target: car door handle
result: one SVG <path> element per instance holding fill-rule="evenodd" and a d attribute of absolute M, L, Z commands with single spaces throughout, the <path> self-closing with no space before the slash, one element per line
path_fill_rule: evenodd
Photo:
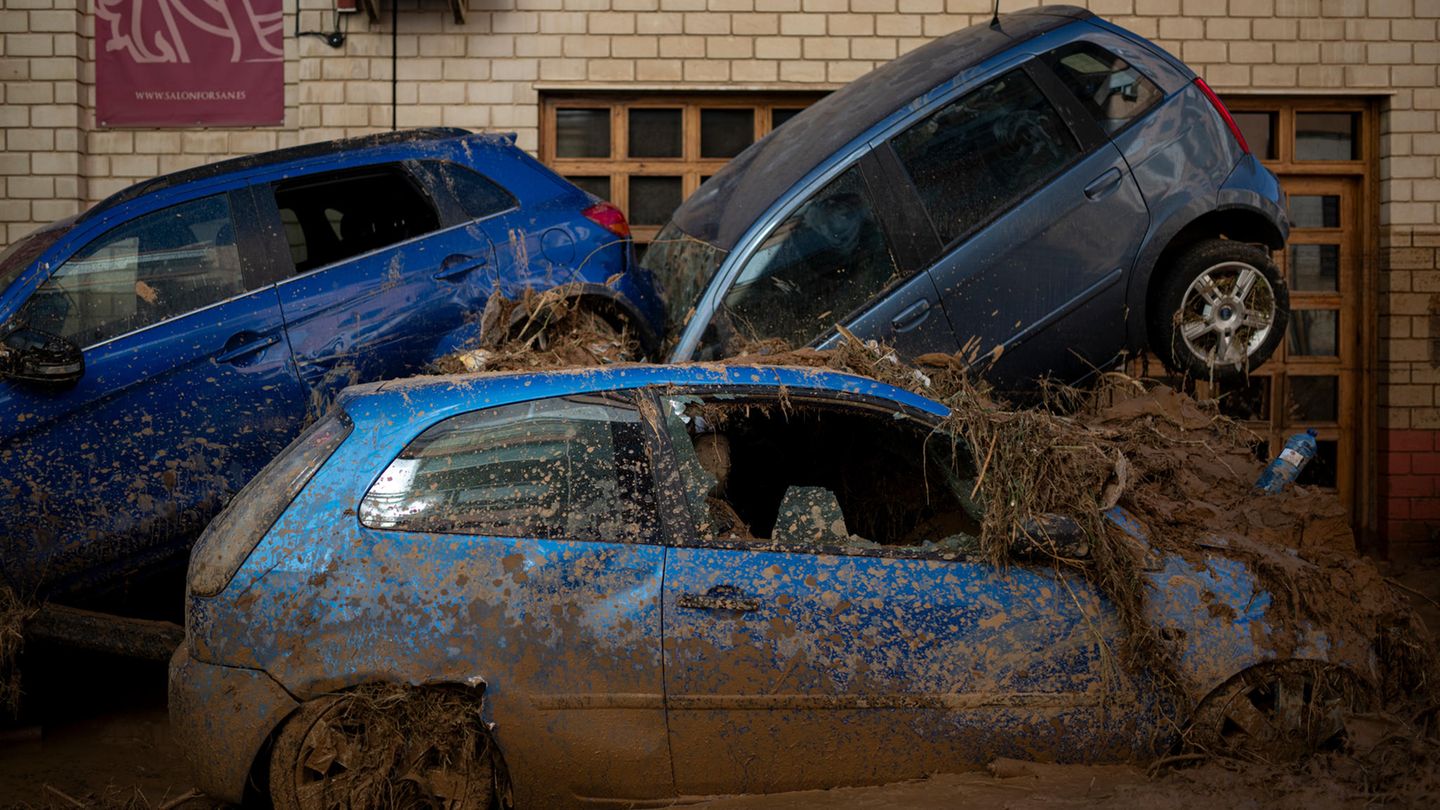
<path fill-rule="evenodd" d="M 738 589 L 731 586 L 718 586 L 703 594 L 683 593 L 678 598 L 678 606 L 682 608 L 702 610 L 721 610 L 743 612 L 751 612 L 759 609 L 761 603 L 758 598 L 748 596 Z"/>
<path fill-rule="evenodd" d="M 892 329 L 897 332 L 907 331 L 918 326 L 928 317 L 930 306 L 928 300 L 922 299 L 912 304 L 894 316 L 891 322 Z"/>
<path fill-rule="evenodd" d="M 1119 186 L 1123 176 L 1119 169 L 1112 167 L 1087 185 L 1084 190 L 1086 197 L 1093 201 L 1099 200 L 1113 192 Z"/>
<path fill-rule="evenodd" d="M 274 334 L 263 336 L 258 333 L 245 331 L 235 334 L 226 343 L 220 354 L 215 357 L 216 363 L 235 363 L 242 359 L 255 354 L 279 342 L 279 336 Z"/>
<path fill-rule="evenodd" d="M 439 270 L 433 274 L 433 279 L 440 280 L 455 281 L 473 271 L 483 267 L 488 263 L 484 257 L 477 258 L 461 254 L 455 254 L 448 257 L 443 261 Z"/>

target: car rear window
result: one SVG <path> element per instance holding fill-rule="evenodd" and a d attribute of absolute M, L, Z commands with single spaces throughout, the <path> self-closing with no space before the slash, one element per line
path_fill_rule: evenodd
<path fill-rule="evenodd" d="M 434 177 L 452 194 L 467 216 L 473 219 L 486 218 L 517 206 L 516 198 L 498 184 L 473 169 L 446 161 L 426 161 L 426 168 L 433 172 Z"/>
<path fill-rule="evenodd" d="M 1162 98 L 1163 92 L 1151 81 L 1122 59 L 1097 45 L 1087 42 L 1076 42 L 1045 54 L 1043 59 L 1098 121 L 1108 134 L 1114 134 L 1145 112 Z"/>
<path fill-rule="evenodd" d="M 901 162 L 913 180 L 925 208 L 943 241 L 950 243 L 997 215 L 1068 165 L 1080 152 L 1079 145 L 1063 120 L 1036 85 L 1022 70 L 1010 71 L 949 104 L 897 136 L 892 143 Z"/>
<path fill-rule="evenodd" d="M 637 410 L 631 404 L 601 397 L 575 396 L 507 405 L 452 417 L 425 430 L 391 463 L 362 500 L 360 514 L 363 526 L 380 529 L 599 542 L 644 542 L 654 539 L 656 507 L 644 425 Z"/>

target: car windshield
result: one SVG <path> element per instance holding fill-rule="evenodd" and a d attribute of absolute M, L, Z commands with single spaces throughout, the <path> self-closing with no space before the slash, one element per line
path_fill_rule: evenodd
<path fill-rule="evenodd" d="M 8 288 L 35 259 L 69 230 L 73 224 L 73 219 L 51 225 L 31 233 L 6 249 L 0 256 L 0 293 Z"/>
<path fill-rule="evenodd" d="M 726 252 L 710 244 L 690 236 L 680 229 L 677 223 L 672 220 L 650 245 L 642 261 L 642 266 L 653 274 L 666 307 L 667 328 L 674 331 L 683 328 L 724 259 Z"/>

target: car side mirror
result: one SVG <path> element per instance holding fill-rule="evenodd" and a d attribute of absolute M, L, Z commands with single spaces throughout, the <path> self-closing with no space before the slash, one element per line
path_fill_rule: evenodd
<path fill-rule="evenodd" d="M 0 375 L 7 379 L 56 387 L 72 385 L 84 375 L 84 356 L 82 350 L 66 338 L 22 326 L 6 335 L 0 345 Z"/>
<path fill-rule="evenodd" d="M 1077 521 L 1065 515 L 1045 514 L 1027 520 L 1012 542 L 1010 548 L 1012 556 L 1023 559 L 1043 558 L 1054 555 L 1074 559 L 1087 559 L 1090 554 L 1090 546 L 1083 529 Z"/>

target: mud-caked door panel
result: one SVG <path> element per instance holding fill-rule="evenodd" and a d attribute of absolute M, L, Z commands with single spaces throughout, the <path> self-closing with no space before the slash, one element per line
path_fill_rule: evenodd
<path fill-rule="evenodd" d="M 975 561 L 984 506 L 970 498 L 978 465 L 965 448 L 891 401 L 839 402 L 792 379 L 782 409 L 760 391 L 750 395 L 680 392 L 661 399 L 674 476 L 681 482 L 663 493 L 683 500 L 688 530 L 676 532 L 667 561 L 663 602 L 666 694 L 677 788 L 682 795 L 775 791 L 894 781 L 974 766 L 1000 755 L 1076 759 L 1088 751 L 1122 749 L 1134 741 L 1122 723 L 1141 715 L 1115 662 L 1115 628 L 1108 609 L 1081 579 L 1016 565 L 1003 570 Z"/>
<path fill-rule="evenodd" d="M 263 202 L 281 222 L 293 268 L 292 276 L 277 285 L 297 368 L 321 411 L 336 391 L 349 384 L 416 374 L 442 354 L 478 332 L 479 315 L 494 284 L 495 256 L 491 241 L 480 223 L 467 222 L 449 227 L 432 200 L 402 165 L 390 164 L 359 170 L 315 175 L 274 184 Z"/>
<path fill-rule="evenodd" d="M 865 711 L 850 700 L 848 690 L 853 674 L 849 628 L 841 628 L 833 619 L 851 602 L 852 559 L 834 555 L 813 556 L 696 548 L 673 548 L 667 566 L 664 604 L 666 693 L 676 788 L 682 796 L 778 791 L 870 782 L 871 765 L 862 765 L 860 774 L 846 772 L 846 766 L 855 766 L 861 745 L 850 735 Z"/>
<path fill-rule="evenodd" d="M 0 408 L 8 436 L 0 453 L 0 486 L 13 493 L 12 508 L 0 509 L 5 573 L 27 593 L 43 580 L 62 589 L 119 576 L 164 556 L 180 554 L 213 514 L 301 429 L 305 396 L 290 364 L 276 292 L 247 271 L 237 241 L 235 212 L 247 205 L 244 196 L 221 194 L 174 205 L 112 229 L 67 258 L 35 292 L 20 316 L 28 327 L 64 337 L 84 349 L 85 373 L 73 387 L 59 390 L 14 381 L 0 382 Z"/>
<path fill-rule="evenodd" d="M 590 800 L 662 800 L 674 795 L 663 704 L 660 598 L 665 549 L 655 539 L 654 490 L 643 423 L 633 406 L 592 397 L 541 400 L 462 414 L 428 427 L 388 464 L 374 455 L 404 425 L 396 413 L 352 413 L 357 426 L 382 424 L 375 441 L 348 444 L 284 516 L 238 574 L 227 594 L 249 594 L 246 614 L 268 617 L 235 633 L 204 634 L 221 660 L 244 660 L 248 654 L 294 694 L 307 695 L 370 680 L 483 685 L 486 710 L 514 782 L 518 807 L 568 807 Z M 375 482 L 356 507 L 356 480 Z"/>
<path fill-rule="evenodd" d="M 1146 737 L 1132 687 L 1120 671 L 1105 671 L 1114 662 L 1116 634 L 1085 583 L 1022 570 L 1003 575 L 987 565 L 961 562 L 680 548 L 672 550 L 667 569 L 664 609 L 667 698 L 677 788 L 682 795 L 793 790 L 847 784 L 876 784 L 984 764 L 997 756 L 1081 761 L 1099 752 L 1125 757 Z"/>
<path fill-rule="evenodd" d="M 992 377 L 1002 385 L 1050 374 L 1072 379 L 1116 354 L 1124 344 L 1121 280 L 1132 266 L 1149 221 L 1145 204 L 1120 154 L 1107 140 L 1082 142 L 1026 69 L 1014 69 L 956 100 L 894 138 L 891 143 L 945 246 L 930 269 L 962 353 L 984 367 L 993 367 Z"/>

